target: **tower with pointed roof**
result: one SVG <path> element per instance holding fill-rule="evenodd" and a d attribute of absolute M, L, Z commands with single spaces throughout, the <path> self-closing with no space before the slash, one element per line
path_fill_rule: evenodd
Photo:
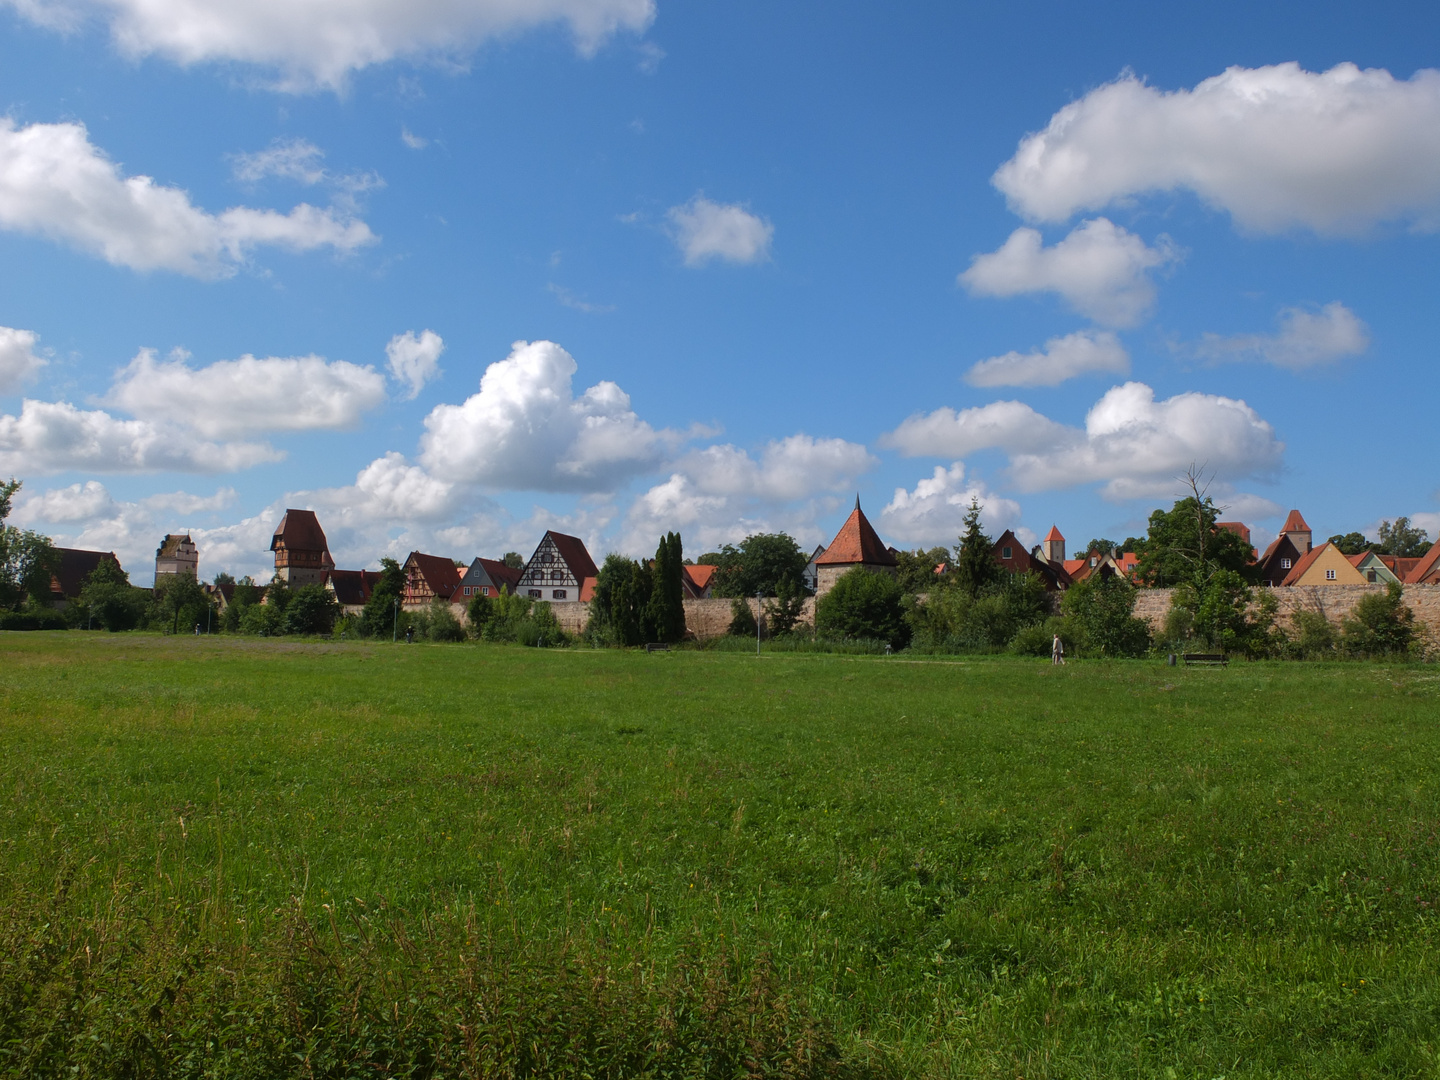
<path fill-rule="evenodd" d="M 1258 560 L 1260 581 L 1266 585 L 1281 586 L 1290 575 L 1292 570 L 1312 551 L 1312 530 L 1298 510 L 1292 509 L 1286 519 L 1280 533 Z"/>
<path fill-rule="evenodd" d="M 1291 541 L 1302 555 L 1308 553 L 1312 546 L 1312 532 L 1311 528 L 1297 509 L 1291 509 L 1281 530 L 1282 535 L 1290 537 Z"/>
<path fill-rule="evenodd" d="M 328 542 L 315 513 L 310 510 L 287 509 L 272 538 L 271 550 L 275 556 L 275 574 L 292 587 L 324 583 L 329 572 L 335 569 L 335 564 L 328 550 Z"/>
<path fill-rule="evenodd" d="M 817 579 L 816 596 L 822 596 L 831 589 L 841 576 L 858 566 L 870 571 L 892 575 L 896 574 L 898 562 L 895 556 L 880 539 L 863 512 L 857 495 L 854 509 L 831 543 L 815 560 Z"/>
<path fill-rule="evenodd" d="M 1045 537 L 1043 543 L 1043 554 L 1049 562 L 1063 567 L 1065 560 L 1065 539 L 1054 524 Z"/>

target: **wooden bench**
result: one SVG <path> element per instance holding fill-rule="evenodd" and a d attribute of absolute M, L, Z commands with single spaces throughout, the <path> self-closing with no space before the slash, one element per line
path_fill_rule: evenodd
<path fill-rule="evenodd" d="M 671 646 L 667 643 L 646 643 L 645 648 L 647 653 L 651 653 L 659 651 L 669 651 Z"/>
<path fill-rule="evenodd" d="M 1223 654 L 1184 654 L 1183 658 L 1185 666 L 1219 666 L 1224 667 L 1228 665 L 1228 658 Z"/>

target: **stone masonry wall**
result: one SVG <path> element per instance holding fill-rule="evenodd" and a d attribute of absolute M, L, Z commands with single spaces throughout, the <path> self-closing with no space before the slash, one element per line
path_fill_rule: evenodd
<path fill-rule="evenodd" d="M 1284 627 L 1295 612 L 1305 610 L 1318 612 L 1337 625 L 1365 595 L 1385 592 L 1385 585 L 1294 586 L 1270 589 L 1279 602 L 1279 621 Z M 1404 601 L 1415 613 L 1416 621 L 1426 627 L 1433 639 L 1440 642 L 1440 586 L 1415 585 L 1404 588 Z M 1153 631 L 1161 628 L 1170 606 L 1172 589 L 1141 589 L 1138 593 L 1135 614 L 1149 623 Z"/>
<path fill-rule="evenodd" d="M 687 630 L 702 641 L 726 634 L 732 618 L 731 599 L 684 599 Z M 552 603 L 551 607 L 563 631 L 577 635 L 583 633 L 589 619 L 589 602 Z M 802 611 L 801 622 L 813 623 L 815 598 L 808 598 Z M 757 612 L 757 603 L 753 598 L 745 600 L 753 615 Z"/>

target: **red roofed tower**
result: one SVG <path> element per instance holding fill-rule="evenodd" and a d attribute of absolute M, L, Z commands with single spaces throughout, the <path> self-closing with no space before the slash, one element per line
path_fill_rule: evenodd
<path fill-rule="evenodd" d="M 1292 509 L 1286 519 L 1281 531 L 1282 535 L 1290 537 L 1291 541 L 1302 554 L 1308 553 L 1312 546 L 1312 530 L 1298 510 Z"/>
<path fill-rule="evenodd" d="M 335 568 L 325 535 L 314 512 L 309 510 L 287 509 L 272 538 L 271 551 L 275 553 L 275 573 L 291 587 L 323 583 L 327 574 Z"/>
<path fill-rule="evenodd" d="M 898 561 L 881 540 L 863 513 L 857 496 L 855 508 L 826 550 L 815 561 L 817 572 L 817 596 L 824 595 L 844 573 L 858 566 L 870 571 L 895 575 Z"/>
<path fill-rule="evenodd" d="M 1046 559 L 1051 563 L 1063 566 L 1065 559 L 1065 539 L 1056 526 L 1052 525 L 1051 529 L 1044 538 L 1043 551 Z"/>

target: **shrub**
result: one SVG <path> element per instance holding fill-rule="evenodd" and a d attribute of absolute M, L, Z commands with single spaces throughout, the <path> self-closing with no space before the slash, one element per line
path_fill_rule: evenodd
<path fill-rule="evenodd" d="M 855 567 L 840 578 L 832 589 L 821 598 L 816 607 L 816 632 L 818 637 L 839 640 L 868 639 L 882 641 L 896 648 L 904 647 L 910 640 L 910 627 L 906 620 L 900 585 L 892 576 Z"/>
<path fill-rule="evenodd" d="M 1342 645 L 1347 654 L 1360 657 L 1399 656 L 1409 654 L 1417 641 L 1413 612 L 1404 603 L 1402 585 L 1391 582 L 1384 594 L 1371 594 L 1364 596 L 1342 623 Z"/>
<path fill-rule="evenodd" d="M 1067 654 L 1073 652 L 1075 646 L 1074 631 L 1069 622 L 1061 617 L 1052 617 L 1042 623 L 1032 623 L 1020 629 L 1011 640 L 1008 646 L 1009 651 L 1018 655 L 1051 657 L 1054 637 L 1059 636 Z"/>
<path fill-rule="evenodd" d="M 285 607 L 283 615 L 283 632 L 289 634 L 327 635 L 331 633 L 340 614 L 340 606 L 334 594 L 317 584 L 311 584 L 291 591 L 289 603 Z"/>
<path fill-rule="evenodd" d="M 731 607 L 732 618 L 726 633 L 731 636 L 754 638 L 757 633 L 757 621 L 755 615 L 746 599 L 737 597 L 732 600 Z"/>
<path fill-rule="evenodd" d="M 1038 575 L 1008 575 L 1004 580 L 986 586 L 973 596 L 964 589 L 950 587 L 934 590 L 924 603 L 917 604 L 908 615 L 914 631 L 913 646 L 926 651 L 947 652 L 993 652 L 1005 649 L 1023 628 L 1044 622 L 1051 611 L 1051 601 Z"/>
<path fill-rule="evenodd" d="M 1294 631 L 1286 649 L 1286 654 L 1294 658 L 1311 659 L 1323 659 L 1335 656 L 1338 637 L 1335 628 L 1322 612 L 1302 610 L 1294 613 L 1291 619 L 1291 624 Z"/>
<path fill-rule="evenodd" d="M 61 613 L 48 611 L 0 611 L 0 631 L 17 631 L 62 630 L 67 629 L 67 620 Z"/>
<path fill-rule="evenodd" d="M 138 626 L 144 616 L 147 599 L 146 591 L 130 586 L 127 574 L 113 560 L 103 559 L 88 577 L 81 591 L 81 600 L 88 608 L 94 624 L 111 632 L 128 631 Z"/>
<path fill-rule="evenodd" d="M 455 615 L 449 602 L 437 597 L 430 605 L 426 638 L 433 642 L 460 642 L 466 640 L 466 631 Z"/>
<path fill-rule="evenodd" d="M 1147 623 L 1133 615 L 1136 599 L 1136 588 L 1117 577 L 1101 578 L 1090 577 L 1073 586 L 1066 592 L 1062 607 L 1075 632 L 1078 649 L 1101 656 L 1118 657 L 1133 657 L 1143 655 L 1151 645 Z"/>

